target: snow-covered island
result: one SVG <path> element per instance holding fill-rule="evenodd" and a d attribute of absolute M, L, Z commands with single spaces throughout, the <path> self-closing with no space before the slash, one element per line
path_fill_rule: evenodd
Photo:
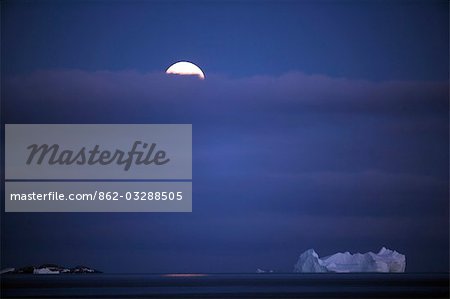
<path fill-rule="evenodd" d="M 316 273 L 327 272 L 343 273 L 358 272 L 405 272 L 406 264 L 406 259 L 405 255 L 401 254 L 394 250 L 394 251 L 384 247 L 376 254 L 372 252 L 352 254 L 348 252 L 342 253 L 337 253 L 330 256 L 320 258 L 314 249 L 310 249 L 301 254 L 297 262 L 294 267 L 294 272 L 312 272 Z"/>
<path fill-rule="evenodd" d="M 102 272 L 92 268 L 84 266 L 77 266 L 72 268 L 64 267 L 54 264 L 45 264 L 37 267 L 33 266 L 29 266 L 21 268 L 16 269 L 12 268 L 5 269 L 0 272 L 3 274 L 9 273 L 22 274 L 73 274 L 96 273 L 102 273 Z"/>

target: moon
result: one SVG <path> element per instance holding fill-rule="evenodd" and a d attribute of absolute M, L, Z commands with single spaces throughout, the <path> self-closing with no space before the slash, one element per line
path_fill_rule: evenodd
<path fill-rule="evenodd" d="M 185 61 L 181 61 L 171 65 L 166 71 L 166 74 L 187 75 L 192 75 L 196 76 L 201 79 L 205 79 L 205 76 L 203 72 L 199 67 L 194 64 L 190 62 Z"/>

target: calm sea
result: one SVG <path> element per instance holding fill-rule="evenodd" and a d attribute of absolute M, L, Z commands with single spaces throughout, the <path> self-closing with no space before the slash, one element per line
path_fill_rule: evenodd
<path fill-rule="evenodd" d="M 449 273 L 435 274 L 406 273 L 398 274 L 262 274 L 114 274 L 90 274 L 40 275 L 27 275 L 7 274 L 1 276 L 1 298 L 168 298 L 178 297 L 187 298 L 326 298 L 449 298 Z"/>

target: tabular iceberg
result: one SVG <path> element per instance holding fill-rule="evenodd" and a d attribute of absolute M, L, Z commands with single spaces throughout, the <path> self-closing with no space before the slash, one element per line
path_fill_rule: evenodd
<path fill-rule="evenodd" d="M 351 272 L 405 272 L 406 260 L 405 255 L 401 254 L 396 251 L 390 250 L 383 247 L 377 254 L 370 252 L 362 254 L 360 253 L 352 254 L 348 252 L 342 253 L 337 253 L 333 255 L 321 258 L 317 254 L 314 249 L 310 249 L 301 254 L 297 262 L 294 267 L 294 272 L 336 272 L 340 273 Z"/>

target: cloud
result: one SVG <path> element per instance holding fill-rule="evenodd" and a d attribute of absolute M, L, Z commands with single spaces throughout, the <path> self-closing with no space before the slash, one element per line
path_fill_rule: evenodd
<path fill-rule="evenodd" d="M 436 176 L 431 176 L 403 173 L 393 173 L 368 170 L 360 172 L 327 171 L 323 172 L 291 173 L 271 173 L 266 175 L 273 181 L 284 181 L 286 186 L 278 201 L 271 203 L 271 208 L 279 211 L 288 210 L 288 213 L 307 215 L 311 214 L 328 216 L 332 215 L 378 217 L 382 216 L 399 217 L 409 217 L 413 218 L 425 216 L 431 216 L 448 217 L 448 210 L 441 208 L 448 205 L 448 179 Z M 293 197 L 292 194 L 299 194 Z"/>
<path fill-rule="evenodd" d="M 442 270 L 442 263 L 434 257 L 420 267 L 424 252 L 432 252 L 448 262 L 448 181 L 448 129 L 449 123 L 448 82 L 396 81 L 378 82 L 312 75 L 295 72 L 277 76 L 256 76 L 244 78 L 233 78 L 209 73 L 206 80 L 132 71 L 116 71 L 46 70 L 4 78 L 4 103 L 6 123 L 193 123 L 193 213 L 182 215 L 157 215 L 145 216 L 124 214 L 103 216 L 69 216 L 72 226 L 58 228 L 53 235 L 38 227 L 29 234 L 31 225 L 45 228 L 56 216 L 30 215 L 25 222 L 22 215 L 5 215 L 13 230 L 6 231 L 9 256 L 15 256 L 14 245 L 25 243 L 20 235 L 51 243 L 65 235 L 71 235 L 73 239 L 58 245 L 69 249 L 76 242 L 84 244 L 86 253 L 116 247 L 138 256 L 148 250 L 156 253 L 147 259 L 148 265 L 164 270 L 169 265 L 201 270 L 217 268 L 235 270 L 222 265 L 211 266 L 217 252 L 227 256 L 224 263 L 254 269 L 267 252 L 275 264 L 284 264 L 288 270 L 301 250 L 313 247 L 326 254 L 341 250 L 363 251 L 375 250 L 384 245 L 407 251 L 417 269 L 430 269 L 428 264 Z M 173 263 L 173 253 L 163 253 L 168 249 L 177 251 L 178 261 Z M 140 258 L 132 262 L 134 267 L 141 265 Z"/>
<path fill-rule="evenodd" d="M 136 113 L 138 118 L 143 116 L 138 111 L 144 107 L 152 114 L 155 110 L 166 118 L 170 115 L 177 119 L 213 120 L 221 121 L 225 119 L 240 116 L 233 121 L 242 122 L 247 118 L 254 120 L 265 120 L 269 117 L 275 121 L 281 121 L 307 113 L 330 113 L 409 116 L 441 115 L 448 112 L 448 82 L 395 81 L 377 82 L 305 74 L 297 72 L 288 73 L 280 76 L 256 76 L 244 78 L 231 78 L 213 74 L 209 75 L 207 80 L 202 81 L 195 78 L 173 77 L 157 73 L 141 73 L 134 71 L 102 71 L 92 72 L 77 70 L 47 70 L 9 77 L 5 81 L 6 108 L 10 109 L 18 103 L 41 103 L 42 109 L 61 108 L 59 113 L 68 113 L 69 108 L 83 102 L 85 110 L 103 108 L 111 117 L 118 118 L 117 111 L 107 107 L 121 107 L 120 111 L 122 116 L 128 113 Z M 71 112 L 76 113 L 79 109 Z"/>
<path fill-rule="evenodd" d="M 329 215 L 338 212 L 344 215 L 415 215 L 419 213 L 434 214 L 441 212 L 448 189 L 448 115 L 448 82 L 393 81 L 377 82 L 339 78 L 293 72 L 278 76 L 257 76 L 242 78 L 232 78 L 210 73 L 206 80 L 153 73 L 141 73 L 134 71 L 117 71 L 47 70 L 6 78 L 5 88 L 7 117 L 10 122 L 163 123 L 192 123 L 194 130 L 194 161 L 196 182 L 203 185 L 198 191 L 202 198 L 213 197 L 201 204 L 208 207 L 218 204 L 226 211 L 231 208 L 220 202 L 222 196 L 237 201 L 242 197 L 253 203 L 250 198 L 262 198 L 258 208 L 306 214 Z M 224 184 L 235 186 L 218 196 L 213 194 Z M 281 196 L 281 200 L 273 201 L 274 196 Z"/>

